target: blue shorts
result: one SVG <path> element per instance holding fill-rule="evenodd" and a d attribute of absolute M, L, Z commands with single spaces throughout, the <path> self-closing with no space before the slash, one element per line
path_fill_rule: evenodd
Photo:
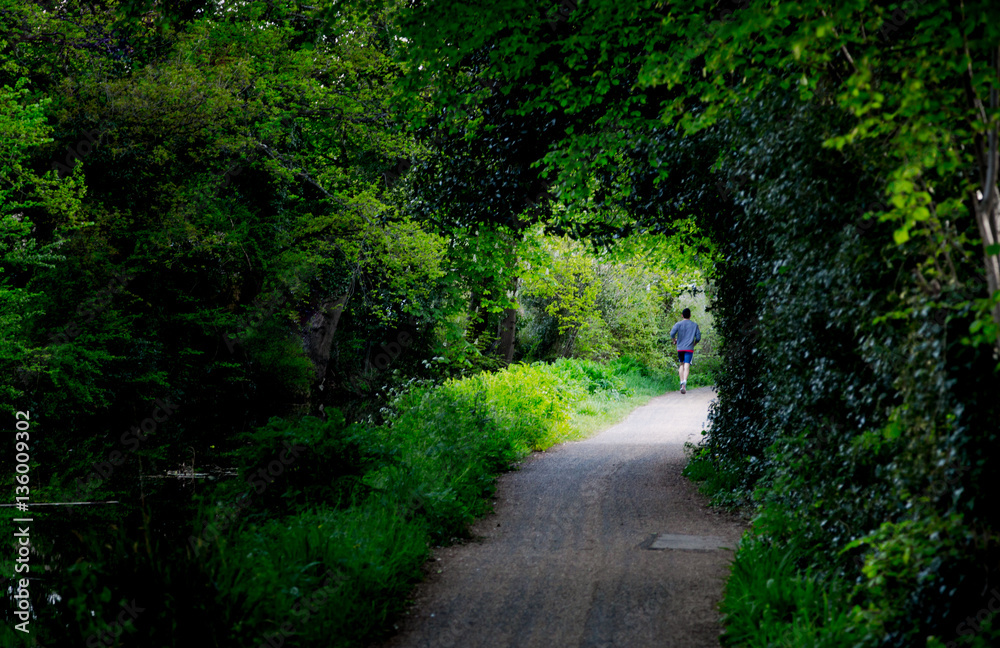
<path fill-rule="evenodd" d="M 678 361 L 683 364 L 684 363 L 692 364 L 693 355 L 693 351 L 678 351 Z"/>

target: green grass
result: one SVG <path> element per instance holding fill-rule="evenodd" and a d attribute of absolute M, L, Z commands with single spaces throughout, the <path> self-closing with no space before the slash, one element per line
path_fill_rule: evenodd
<path fill-rule="evenodd" d="M 574 403 L 570 424 L 573 432 L 567 440 L 575 440 L 587 438 L 621 421 L 636 408 L 646 404 L 653 398 L 671 391 L 679 391 L 680 382 L 676 364 L 664 370 L 651 369 L 629 358 L 620 358 L 605 366 L 613 369 L 623 382 L 623 389 L 615 391 L 602 391 L 585 395 Z M 698 358 L 692 368 L 688 380 L 688 388 L 694 388 L 714 385 L 713 368 L 717 365 L 712 358 Z"/>
<path fill-rule="evenodd" d="M 396 509 L 372 498 L 346 510 L 316 510 L 250 527 L 225 547 L 218 558 L 224 562 L 218 566 L 219 584 L 232 604 L 225 607 L 232 636 L 243 638 L 246 645 L 255 646 L 281 631 L 282 624 L 291 623 L 295 634 L 284 638 L 284 645 L 351 646 L 385 634 L 391 619 L 403 610 L 408 592 L 421 576 L 420 566 L 429 555 L 425 524 L 419 518 L 401 516 Z"/>
<path fill-rule="evenodd" d="M 490 511 L 498 475 L 529 454 L 566 440 L 582 438 L 615 423 L 649 399 L 678 387 L 676 372 L 653 370 L 632 359 L 622 358 L 610 363 L 572 360 L 522 365 L 417 388 L 397 396 L 384 412 L 384 424 L 349 423 L 337 410 L 328 410 L 326 419 L 311 417 L 276 419 L 246 434 L 229 456 L 240 477 L 203 487 L 199 514 L 170 521 L 173 535 L 188 541 L 159 542 L 157 534 L 128 538 L 120 526 L 82 552 L 88 557 L 47 576 L 54 590 L 81 593 L 45 610 L 46 645 L 82 644 L 114 615 L 121 598 L 155 602 L 127 630 L 130 643 L 171 646 L 281 645 L 285 648 L 312 646 L 360 647 L 382 640 L 392 629 L 423 570 L 432 547 L 466 539 L 471 522 Z M 172 623 L 170 639 L 157 629 Z M 102 601 L 95 617 L 95 596 Z"/>
<path fill-rule="evenodd" d="M 692 388 L 706 386 L 710 386 L 715 384 L 715 374 L 718 369 L 721 362 L 720 358 L 716 356 L 699 354 L 696 350 L 690 369 L 688 380 L 688 387 Z M 673 374 L 676 376 L 676 369 Z M 678 388 L 679 390 L 679 377 L 678 380 Z"/>
<path fill-rule="evenodd" d="M 309 620 L 299 618 L 295 634 L 284 638 L 284 646 L 360 646 L 383 637 L 404 605 L 432 545 L 451 543 L 466 536 L 470 523 L 490 510 L 497 476 L 533 450 L 542 450 L 565 440 L 581 438 L 618 421 L 638 405 L 677 386 L 677 375 L 658 373 L 627 357 L 608 364 L 566 359 L 551 364 L 513 365 L 502 371 L 478 374 L 431 388 L 421 387 L 399 397 L 388 408 L 386 425 L 374 427 L 345 426 L 341 418 L 322 426 L 308 419 L 288 424 L 274 421 L 252 437 L 283 440 L 321 438 L 310 443 L 320 449 L 347 449 L 356 465 L 339 465 L 335 473 L 341 477 L 325 487 L 331 501 L 329 507 L 315 507 L 324 485 L 310 475 L 292 473 L 294 489 L 267 491 L 269 502 L 282 501 L 291 514 L 248 524 L 210 548 L 212 578 L 228 596 L 226 627 L 253 646 L 279 630 L 279 620 L 296 619 L 296 606 L 319 588 L 324 574 L 337 580 Z M 359 487 L 345 488 L 342 481 L 359 473 Z M 353 493 L 354 504 L 344 507 L 343 493 Z M 268 452 L 255 452 L 252 463 Z"/>
<path fill-rule="evenodd" d="M 850 589 L 841 582 L 798 569 L 792 551 L 786 547 L 775 546 L 760 538 L 746 536 L 738 549 L 720 608 L 724 615 L 725 631 L 722 641 L 723 646 L 745 648 L 861 648 L 874 645 L 871 638 L 861 636 L 848 601 Z"/>
<path fill-rule="evenodd" d="M 682 474 L 699 485 L 699 492 L 709 497 L 711 505 L 731 511 L 740 511 L 745 512 L 747 497 L 742 486 L 740 472 L 722 464 L 713 461 L 708 448 L 687 443 L 684 448 L 688 456 L 688 462 L 684 469 Z"/>
<path fill-rule="evenodd" d="M 625 374 L 624 382 L 628 392 L 609 396 L 603 393 L 589 394 L 574 403 L 570 421 L 572 432 L 570 439 L 575 440 L 589 437 L 621 421 L 637 407 L 644 405 L 653 398 L 669 391 L 679 389 L 679 380 L 676 375 L 660 374 L 651 372 L 647 375 L 635 371 Z"/>

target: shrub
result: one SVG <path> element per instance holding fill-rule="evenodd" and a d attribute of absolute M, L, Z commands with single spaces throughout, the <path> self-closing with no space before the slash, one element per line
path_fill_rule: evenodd
<path fill-rule="evenodd" d="M 581 383 L 589 394 L 604 392 L 610 397 L 631 395 L 631 390 L 627 387 L 624 375 L 628 373 L 627 369 L 622 372 L 621 367 L 628 367 L 632 365 L 618 365 L 599 363 L 591 361 L 558 359 L 547 369 L 566 380 Z"/>
<path fill-rule="evenodd" d="M 374 449 L 367 447 L 364 428 L 357 424 L 347 425 L 340 410 L 327 410 L 327 420 L 309 416 L 296 419 L 273 418 L 266 424 L 241 436 L 245 445 L 232 453 L 240 466 L 241 488 L 249 487 L 254 491 L 255 509 L 285 515 L 290 507 L 299 509 L 312 506 L 344 506 L 363 494 L 360 479 L 368 465 L 375 463 Z"/>
<path fill-rule="evenodd" d="M 246 646 L 282 640 L 285 646 L 313 645 L 358 646 L 379 639 L 402 608 L 432 543 L 445 543 L 466 535 L 469 523 L 490 510 L 497 475 L 535 449 L 547 448 L 568 435 L 571 407 L 582 399 L 615 398 L 629 391 L 626 378 L 649 371 L 636 361 L 625 359 L 610 367 L 586 361 L 564 360 L 551 365 L 513 365 L 504 370 L 450 380 L 439 386 L 415 385 L 410 391 L 398 394 L 385 412 L 385 425 L 346 425 L 340 413 L 332 410 L 327 421 L 309 417 L 293 420 L 275 419 L 245 436 L 251 444 L 235 453 L 243 465 L 258 471 L 290 444 L 307 448 L 261 496 L 266 508 L 208 543 L 207 569 L 224 605 L 217 624 Z M 284 622 L 293 624 L 295 635 L 277 637 Z"/>
<path fill-rule="evenodd" d="M 564 438 L 569 432 L 569 405 L 574 396 L 572 388 L 562 379 L 542 365 L 513 365 L 504 371 L 490 374 L 481 373 L 463 380 L 446 383 L 442 389 L 447 393 L 453 393 L 483 403 L 498 424 L 508 430 L 510 435 L 524 448 L 530 450 L 542 448 Z"/>
<path fill-rule="evenodd" d="M 375 430 L 380 446 L 391 461 L 365 475 L 365 482 L 383 502 L 398 509 L 404 517 L 424 517 L 433 538 L 440 542 L 464 534 L 466 526 L 477 516 L 488 511 L 487 496 L 491 494 L 496 474 L 508 468 L 511 462 L 528 452 L 528 448 L 517 441 L 516 435 L 500 427 L 484 405 L 446 387 L 419 389 L 402 397 L 396 405 L 403 412 L 392 424 Z"/>
<path fill-rule="evenodd" d="M 217 559 L 216 583 L 231 601 L 223 627 L 229 628 L 234 638 L 241 638 L 241 645 L 257 645 L 279 632 L 283 623 L 291 624 L 294 634 L 284 636 L 284 646 L 328 645 L 333 646 L 356 646 L 369 639 L 385 635 L 389 619 L 401 611 L 408 591 L 418 579 L 428 551 L 423 520 L 406 520 L 374 498 L 347 510 L 312 510 L 250 528 L 225 547 Z"/>

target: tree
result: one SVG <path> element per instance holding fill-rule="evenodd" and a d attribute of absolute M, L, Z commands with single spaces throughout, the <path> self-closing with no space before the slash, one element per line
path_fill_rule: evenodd
<path fill-rule="evenodd" d="M 992 550 L 966 543 L 938 561 L 909 562 L 892 551 L 902 545 L 934 554 L 934 543 L 919 544 L 930 528 L 935 538 L 992 535 L 998 519 L 979 503 L 997 453 L 995 403 L 980 395 L 996 393 L 997 292 L 996 202 L 997 8 L 989 3 L 846 2 L 833 7 L 818 3 L 749 2 L 736 7 L 701 0 L 682 4 L 589 2 L 572 5 L 552 26 L 532 5 L 515 0 L 479 8 L 466 3 L 409 7 L 409 53 L 420 78 L 438 80 L 473 51 L 489 51 L 478 77 L 523 95 L 515 114 L 549 113 L 564 124 L 540 161 L 561 203 L 625 207 L 631 229 L 672 227 L 691 215 L 718 247 L 716 322 L 725 339 L 725 358 L 708 446 L 717 469 L 742 480 L 746 494 L 763 485 L 768 541 L 792 547 L 798 562 L 845 581 L 872 585 L 871 597 L 859 586 L 843 606 L 859 605 L 869 616 L 853 618 L 887 645 L 908 645 L 953 627 L 970 598 L 942 600 L 927 583 L 970 597 L 984 582 L 977 565 L 996 564 Z M 466 119 L 472 104 L 455 85 L 442 84 L 434 94 L 456 122 Z M 874 551 L 862 577 L 851 557 L 868 531 Z M 873 533 L 888 518 L 900 524 Z M 762 357 L 782 368 L 769 373 Z M 879 590 L 880 578 L 899 585 Z"/>

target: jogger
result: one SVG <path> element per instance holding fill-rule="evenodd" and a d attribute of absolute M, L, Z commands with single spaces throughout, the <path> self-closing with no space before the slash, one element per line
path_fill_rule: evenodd
<path fill-rule="evenodd" d="M 686 307 L 682 312 L 683 319 L 675 324 L 670 331 L 670 336 L 677 348 L 679 365 L 680 389 L 681 394 L 686 394 L 686 384 L 693 356 L 694 347 L 701 339 L 700 329 L 696 323 L 690 320 L 691 310 Z"/>

